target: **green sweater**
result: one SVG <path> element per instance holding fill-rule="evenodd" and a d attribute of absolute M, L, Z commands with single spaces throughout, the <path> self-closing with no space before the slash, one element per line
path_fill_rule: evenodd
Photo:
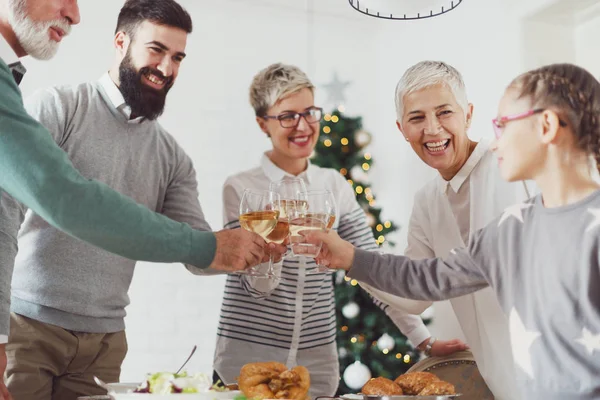
<path fill-rule="evenodd" d="M 0 188 L 25 205 L 53 226 L 73 236 L 111 252 L 131 259 L 158 262 L 181 262 L 205 269 L 213 260 L 216 248 L 216 239 L 214 233 L 194 230 L 187 224 L 176 222 L 137 203 L 100 182 L 86 179 L 75 169 L 65 153 L 57 146 L 49 132 L 29 115 L 24 108 L 21 94 L 6 63 L 0 59 Z M 0 252 L 2 245 L 6 232 L 0 232 Z M 5 274 L 0 272 L 0 279 L 11 279 Z M 0 301 L 8 297 L 6 293 L 0 293 Z"/>

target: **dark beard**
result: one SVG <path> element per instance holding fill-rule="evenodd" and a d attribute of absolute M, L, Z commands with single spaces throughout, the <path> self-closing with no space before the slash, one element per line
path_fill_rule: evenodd
<path fill-rule="evenodd" d="M 159 71 L 149 67 L 144 67 L 137 71 L 133 65 L 129 51 L 119 66 L 119 76 L 120 84 L 119 89 L 123 96 L 126 104 L 130 106 L 132 113 L 132 117 L 144 117 L 150 120 L 154 120 L 163 114 L 167 94 L 173 84 L 173 77 L 165 78 L 163 74 Z M 165 86 L 160 90 L 154 89 L 142 83 L 142 77 L 149 72 L 166 81 Z"/>

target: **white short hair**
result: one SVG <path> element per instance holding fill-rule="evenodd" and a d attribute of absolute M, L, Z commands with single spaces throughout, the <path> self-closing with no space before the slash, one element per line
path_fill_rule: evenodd
<path fill-rule="evenodd" d="M 307 88 L 314 92 L 314 86 L 305 73 L 296 66 L 277 63 L 269 66 L 259 72 L 254 78 L 250 87 L 250 102 L 257 116 L 261 117 L 265 115 L 268 109 L 284 98 L 303 89 Z"/>
<path fill-rule="evenodd" d="M 461 75 L 455 68 L 441 61 L 422 61 L 408 68 L 396 86 L 395 97 L 397 120 L 401 123 L 404 109 L 403 100 L 405 96 L 419 90 L 440 84 L 445 85 L 451 90 L 457 102 L 466 114 L 468 106 L 468 102 L 465 85 Z"/>

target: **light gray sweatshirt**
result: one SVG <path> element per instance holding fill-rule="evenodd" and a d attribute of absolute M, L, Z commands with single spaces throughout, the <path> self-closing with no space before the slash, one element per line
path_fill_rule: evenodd
<path fill-rule="evenodd" d="M 467 249 L 454 249 L 446 259 L 412 260 L 404 256 L 384 255 L 356 249 L 354 263 L 348 275 L 353 278 L 395 295 L 420 300 L 442 300 L 471 293 L 489 285 L 495 290 L 501 305 L 509 317 L 512 348 L 517 376 L 523 400 L 600 400 L 600 190 L 578 202 L 564 207 L 544 208 L 540 196 L 509 208 L 496 220 L 473 236 Z"/>

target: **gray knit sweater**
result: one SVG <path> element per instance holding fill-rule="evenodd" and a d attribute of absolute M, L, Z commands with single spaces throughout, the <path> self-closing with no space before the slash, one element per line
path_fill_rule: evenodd
<path fill-rule="evenodd" d="M 191 160 L 173 138 L 155 121 L 131 121 L 117 108 L 100 83 L 85 83 L 74 87 L 59 87 L 38 92 L 28 99 L 25 105 L 30 114 L 48 128 L 57 144 L 63 149 L 83 176 L 101 181 L 138 202 L 177 221 L 185 222 L 198 230 L 211 230 L 204 218 L 198 199 L 196 176 Z M 69 236 L 54 228 L 34 213 L 24 214 L 25 208 L 14 200 L 2 206 L 7 214 L 0 221 L 0 229 L 18 237 L 18 253 L 16 257 L 12 285 L 11 311 L 40 321 L 76 331 L 97 333 L 114 332 L 124 329 L 125 307 L 129 304 L 128 291 L 136 262 L 113 254 Z M 0 264 L 9 265 L 14 261 L 14 253 L 0 254 Z"/>

